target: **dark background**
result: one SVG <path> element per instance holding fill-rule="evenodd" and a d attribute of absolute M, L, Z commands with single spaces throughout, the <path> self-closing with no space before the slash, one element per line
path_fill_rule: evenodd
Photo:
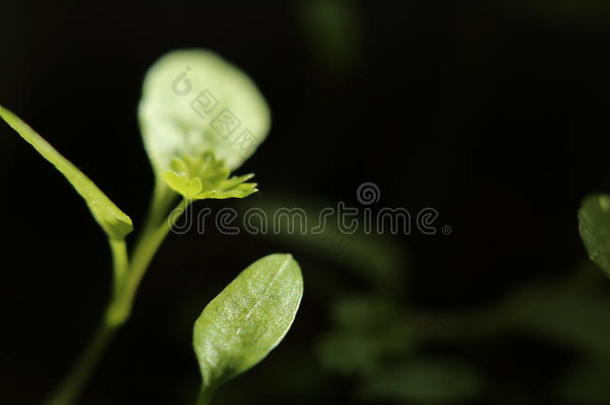
<path fill-rule="evenodd" d="M 162 54 L 175 48 L 202 47 L 213 49 L 249 73 L 267 98 L 274 116 L 270 137 L 238 173 L 255 172 L 262 191 L 248 200 L 253 205 L 290 193 L 294 200 L 356 203 L 355 191 L 362 182 L 376 182 L 382 193 L 377 207 L 434 208 L 441 213 L 437 223 L 451 225 L 452 234 L 395 236 L 392 241 L 407 263 L 401 270 L 408 278 L 395 300 L 404 310 L 483 314 L 477 324 L 504 322 L 484 311 L 533 280 L 545 283 L 572 274 L 574 268 L 588 262 L 577 232 L 576 212 L 582 197 L 592 191 L 610 191 L 608 96 L 610 88 L 610 8 L 602 0 L 436 1 L 328 1 L 280 1 L 174 2 L 163 7 L 148 3 L 8 1 L 1 5 L 0 103 L 16 112 L 93 179 L 137 224 L 141 224 L 152 186 L 152 175 L 139 135 L 136 113 L 144 71 Z M 336 261 L 289 242 L 247 236 L 193 233 L 168 238 L 142 284 L 131 322 L 120 332 L 83 397 L 83 404 L 194 403 L 199 376 L 190 345 L 192 323 L 205 304 L 249 262 L 274 251 L 292 251 L 301 263 L 307 288 L 298 318 L 285 341 L 263 363 L 225 387 L 218 403 L 367 403 L 358 390 L 369 378 L 364 374 L 336 372 L 319 358 L 318 339 L 334 327 L 330 310 L 338 294 L 387 294 Z M 65 372 L 94 328 L 110 289 L 110 261 L 104 237 L 71 187 L 4 124 L 0 126 L 0 207 L 3 213 L 0 296 L 0 403 L 37 404 Z M 457 403 L 527 404 L 562 403 L 554 388 L 581 357 L 581 350 L 522 332 L 508 331 L 457 343 L 451 341 L 419 346 L 418 354 L 457 357 L 473 366 L 486 382 L 476 395 Z M 368 398 L 368 403 L 419 403 L 398 398 Z M 342 280 L 333 289 L 323 288 L 330 273 Z M 211 207 L 238 206 L 234 200 L 210 203 Z M 580 327 L 559 321 L 568 330 Z M 471 328 L 458 322 L 456 328 Z"/>

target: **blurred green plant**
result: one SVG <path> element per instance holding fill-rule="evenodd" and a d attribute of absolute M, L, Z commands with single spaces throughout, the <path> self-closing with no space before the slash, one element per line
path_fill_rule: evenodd
<path fill-rule="evenodd" d="M 0 107 L 0 116 L 25 140 L 62 173 L 86 202 L 94 218 L 107 235 L 113 259 L 113 292 L 96 333 L 84 352 L 48 403 L 60 405 L 75 402 L 117 329 L 128 320 L 139 285 L 157 250 L 181 215 L 194 200 L 236 198 L 244 198 L 257 191 L 256 183 L 246 183 L 254 174 L 230 177 L 231 173 L 243 163 L 266 137 L 270 124 L 270 115 L 266 102 L 252 81 L 242 72 L 212 52 L 201 50 L 174 51 L 156 62 L 146 75 L 139 114 L 144 143 L 153 167 L 156 180 L 148 217 L 132 252 L 128 253 L 126 238 L 133 230 L 132 220 L 112 202 L 94 183 L 18 117 L 7 109 Z M 207 404 L 220 384 L 250 368 L 260 361 L 281 341 L 294 320 L 303 292 L 303 285 L 300 267 L 291 255 L 269 255 L 252 264 L 206 306 L 194 325 L 193 346 L 198 359 L 203 380 L 199 404 Z M 237 139 L 229 140 L 227 131 L 233 131 L 241 126 Z M 198 94 L 194 97 L 186 97 L 194 91 Z M 175 209 L 170 209 L 180 197 Z"/>
<path fill-rule="evenodd" d="M 360 395 L 365 399 L 376 401 L 395 401 L 401 403 L 434 404 L 463 402 L 476 396 L 481 391 L 481 381 L 478 373 L 466 362 L 448 359 L 412 358 L 407 362 L 395 368 L 382 371 L 372 379 L 366 382 L 360 390 Z"/>
<path fill-rule="evenodd" d="M 343 73 L 354 69 L 360 64 L 363 50 L 363 18 L 359 3 L 354 0 L 301 0 L 297 8 L 299 21 L 304 35 L 312 53 L 322 67 L 336 73 Z"/>
<path fill-rule="evenodd" d="M 598 194 L 589 196 L 584 200 L 578 214 L 580 235 L 584 243 L 590 258 L 610 276 L 610 196 Z"/>
<path fill-rule="evenodd" d="M 412 307 L 403 287 L 408 272 L 404 250 L 393 240 L 383 236 L 360 233 L 349 235 L 341 234 L 329 218 L 324 232 L 318 234 L 308 229 L 296 233 L 289 221 L 276 223 L 279 227 L 275 233 L 265 233 L 260 236 L 325 261 L 329 261 L 349 273 L 326 273 L 311 281 L 309 291 L 329 306 L 329 327 L 316 341 L 317 360 L 328 381 L 338 376 L 354 383 L 353 397 L 356 401 L 374 403 L 468 403 L 473 400 L 493 401 L 493 376 L 486 375 L 476 359 L 465 358 L 461 355 L 440 357 L 428 353 L 426 348 L 432 345 L 458 346 L 467 350 L 512 334 L 528 337 L 573 354 L 572 367 L 556 370 L 557 380 L 551 385 L 548 397 L 557 403 L 606 403 L 609 395 L 605 373 L 610 360 L 610 296 L 600 283 L 602 276 L 587 264 L 577 266 L 566 273 L 549 280 L 535 280 L 511 291 L 496 301 L 482 307 L 457 310 L 430 310 Z M 610 218 L 604 210 L 604 199 L 593 199 L 585 203 L 585 212 L 581 211 L 581 232 L 590 232 L 584 239 L 601 242 L 593 250 L 596 262 L 605 263 L 608 245 L 605 241 L 610 232 L 603 229 L 582 229 L 587 224 L 601 221 L 610 225 Z M 308 218 L 316 218 L 326 204 L 306 196 L 292 197 L 267 195 L 264 203 L 258 206 L 268 218 L 281 207 L 302 207 Z"/>
<path fill-rule="evenodd" d="M 381 235 L 376 235 L 359 232 L 348 234 L 340 231 L 336 218 L 329 216 L 320 218 L 325 208 L 334 205 L 310 196 L 291 197 L 284 195 L 267 193 L 263 201 L 257 201 L 255 206 L 247 200 L 239 201 L 243 210 L 256 209 L 263 218 L 274 218 L 273 230 L 259 233 L 260 237 L 294 248 L 317 257 L 321 257 L 350 271 L 361 280 L 378 291 L 392 291 L 394 295 L 402 293 L 406 280 L 406 256 L 403 248 L 394 239 Z M 279 212 L 290 213 L 293 206 L 297 211 L 291 211 L 295 215 L 278 216 Z M 262 230 L 270 224 L 259 224 Z"/>
<path fill-rule="evenodd" d="M 309 290 L 322 290 L 321 298 L 330 297 L 329 308 L 330 328 L 318 337 L 315 346 L 318 362 L 328 377 L 335 375 L 357 381 L 353 396 L 358 402 L 421 403 L 451 403 L 468 400 L 475 397 L 483 390 L 484 381 L 474 367 L 459 359 L 440 359 L 423 355 L 416 351 L 428 340 L 428 334 L 419 332 L 429 326 L 431 335 L 440 325 L 406 306 L 407 259 L 404 249 L 393 239 L 383 235 L 358 232 L 347 234 L 340 232 L 336 219 L 327 217 L 322 231 L 315 231 L 320 214 L 329 204 L 307 196 L 291 197 L 283 195 L 266 195 L 265 201 L 256 205 L 262 217 L 271 218 L 281 209 L 296 206 L 308 221 L 300 221 L 296 216 L 275 218 L 273 232 L 263 232 L 260 236 L 315 257 L 329 261 L 347 271 L 342 277 L 331 278 L 331 274 L 324 274 L 323 281 L 312 279 Z M 240 204 L 246 209 L 255 208 L 244 201 Z M 353 284 L 366 286 L 366 291 L 352 287 Z"/>

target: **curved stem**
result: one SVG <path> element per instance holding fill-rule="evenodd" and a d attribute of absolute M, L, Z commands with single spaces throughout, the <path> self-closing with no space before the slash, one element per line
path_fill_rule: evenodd
<path fill-rule="evenodd" d="M 167 222 L 163 222 L 155 229 L 143 235 L 136 247 L 133 254 L 133 259 L 130 266 L 128 274 L 125 280 L 125 287 L 124 298 L 128 301 L 124 304 L 129 311 L 133 304 L 133 300 L 142 279 L 148 267 L 159 247 L 166 237 L 169 232 L 190 204 L 190 200 L 183 199 L 175 209 L 169 215 Z"/>
<path fill-rule="evenodd" d="M 117 286 L 123 279 L 128 270 L 129 266 L 128 256 L 127 252 L 127 248 L 125 240 L 119 240 L 109 239 L 109 243 L 112 254 L 113 262 L 114 283 L 114 287 L 116 291 Z"/>
<path fill-rule="evenodd" d="M 74 403 L 82 391 L 84 387 L 92 375 L 103 353 L 104 353 L 116 331 L 116 327 L 103 322 L 98 328 L 81 356 L 66 377 L 63 384 L 61 384 L 58 390 L 51 396 L 51 400 L 46 403 L 49 405 L 65 405 Z"/>
<path fill-rule="evenodd" d="M 142 236 L 151 232 L 155 228 L 160 225 L 165 218 L 176 198 L 176 193 L 171 190 L 163 181 L 157 180 L 154 188 L 153 195 L 144 225 L 140 234 Z"/>
<path fill-rule="evenodd" d="M 135 247 L 132 262 L 128 260 L 126 245 L 124 240 L 109 240 L 113 261 L 114 282 L 112 295 L 104 316 L 96 332 L 71 370 L 47 403 L 51 405 L 68 405 L 74 403 L 91 377 L 102 355 L 108 346 L 118 328 L 126 322 L 130 315 L 137 289 L 146 271 L 156 252 L 171 229 L 191 202 L 183 199 L 176 209 L 172 211 L 167 221 L 160 220 L 167 214 L 168 208 L 173 199 L 173 193 L 157 189 L 155 194 L 149 215 L 140 238 Z"/>
<path fill-rule="evenodd" d="M 84 350 L 82 355 L 78 359 L 57 389 L 51 396 L 47 404 L 52 405 L 64 405 L 74 403 L 88 381 L 91 377 L 103 353 L 112 339 L 119 324 L 114 324 L 107 322 L 107 319 L 103 319 L 93 336 Z M 128 269 L 128 260 L 126 244 L 124 240 L 109 239 L 109 243 L 112 254 L 113 261 L 114 283 L 113 296 L 111 303 L 116 299 L 118 288 Z"/>
<path fill-rule="evenodd" d="M 211 387 L 202 384 L 198 399 L 197 400 L 196 405 L 208 405 L 210 404 L 215 390 Z"/>

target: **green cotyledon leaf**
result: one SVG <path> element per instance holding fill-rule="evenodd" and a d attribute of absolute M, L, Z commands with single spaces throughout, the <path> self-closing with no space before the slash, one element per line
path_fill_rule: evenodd
<path fill-rule="evenodd" d="M 262 360 L 284 337 L 294 320 L 303 294 L 303 281 L 299 265 L 290 254 L 273 254 L 262 258 L 250 265 L 215 298 L 207 305 L 195 323 L 193 335 L 193 344 L 203 379 L 204 390 L 213 390 L 221 383 L 244 372 Z"/>
<path fill-rule="evenodd" d="M 171 189 L 191 200 L 208 199 L 243 198 L 258 191 L 256 183 L 247 183 L 246 181 L 252 178 L 253 174 L 229 177 L 230 172 L 222 160 L 215 159 L 213 152 L 207 152 L 199 157 L 187 156 L 183 158 L 174 158 L 171 165 L 171 170 L 166 171 L 162 176 Z"/>
<path fill-rule="evenodd" d="M 252 80 L 236 67 L 211 51 L 199 49 L 173 51 L 160 58 L 148 71 L 145 78 L 139 108 L 139 120 L 144 143 L 156 175 L 160 178 L 170 168 L 173 158 L 191 155 L 196 156 L 208 151 L 213 152 L 217 158 L 223 160 L 230 171 L 235 170 L 251 155 L 266 137 L 270 127 L 270 111 L 264 98 Z"/>
<path fill-rule="evenodd" d="M 29 126 L 13 113 L 0 105 L 0 116 L 10 126 L 41 155 L 61 172 L 87 204 L 94 218 L 111 239 L 121 240 L 133 230 L 132 220 L 116 206 L 94 183 L 76 167 L 64 157 Z"/>
<path fill-rule="evenodd" d="M 584 243 L 590 258 L 610 276 L 610 196 L 606 195 L 598 194 L 589 196 L 584 199 L 578 214 L 580 235 Z"/>

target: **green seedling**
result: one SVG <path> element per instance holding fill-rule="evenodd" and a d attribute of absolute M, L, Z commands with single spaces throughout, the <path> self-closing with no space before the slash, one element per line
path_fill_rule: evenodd
<path fill-rule="evenodd" d="M 266 137 L 270 126 L 270 112 L 264 98 L 248 76 L 212 52 L 201 50 L 185 50 L 169 53 L 152 66 L 145 78 L 139 110 L 139 118 L 144 144 L 154 170 L 155 186 L 148 216 L 132 249 L 128 249 L 126 238 L 134 229 L 131 219 L 84 174 L 11 111 L 0 106 L 0 117 L 62 174 L 85 201 L 94 218 L 107 236 L 113 260 L 113 287 L 110 299 L 95 335 L 65 379 L 47 402 L 59 405 L 75 403 L 116 331 L 129 319 L 139 285 L 156 252 L 180 216 L 194 200 L 244 198 L 258 191 L 255 183 L 248 182 L 254 175 L 231 176 L 233 172 L 251 155 Z M 303 283 L 299 264 L 288 254 L 273 254 L 254 262 L 207 305 L 194 325 L 193 344 L 203 381 L 198 404 L 208 404 L 219 385 L 247 370 L 262 360 L 283 338 L 294 320 L 303 292 Z"/>

